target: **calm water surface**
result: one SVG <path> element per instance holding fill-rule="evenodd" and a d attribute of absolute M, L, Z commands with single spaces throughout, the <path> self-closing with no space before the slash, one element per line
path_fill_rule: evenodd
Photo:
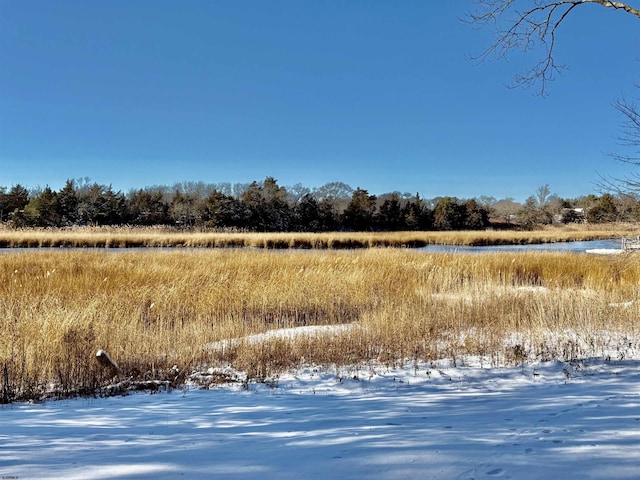
<path fill-rule="evenodd" d="M 474 253 L 544 251 L 584 252 L 588 250 L 603 249 L 621 249 L 621 240 L 597 240 L 591 241 L 563 242 L 540 244 L 516 245 L 484 246 L 453 246 L 433 245 L 415 249 L 417 251 L 432 253 Z M 0 248 L 0 253 L 36 252 L 70 251 L 102 251 L 114 253 L 149 251 L 170 251 L 201 250 L 198 248 L 189 249 L 173 247 L 156 248 L 152 247 L 130 248 L 72 248 L 46 247 L 44 248 Z M 300 251 L 296 249 L 285 249 L 280 251 L 285 253 L 289 251 Z M 311 250 L 305 249 L 304 252 L 325 251 L 330 250 Z"/>
<path fill-rule="evenodd" d="M 500 252 L 514 252 L 537 251 L 559 251 L 579 253 L 589 250 L 604 249 L 621 249 L 621 240 L 597 240 L 595 241 L 583 241 L 520 245 L 480 246 L 444 246 L 436 245 L 424 247 L 417 250 L 428 252 L 461 253 Z"/>

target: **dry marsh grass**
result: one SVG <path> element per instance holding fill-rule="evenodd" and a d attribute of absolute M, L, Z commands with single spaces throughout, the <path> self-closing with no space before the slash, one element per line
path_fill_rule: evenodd
<path fill-rule="evenodd" d="M 179 231 L 159 228 L 95 227 L 82 227 L 70 229 L 16 229 L 0 228 L 0 248 L 73 247 L 106 248 L 157 247 L 231 248 L 243 247 L 273 249 L 342 249 L 388 247 L 419 247 L 432 244 L 447 245 L 487 245 L 526 244 L 605 239 L 615 237 L 640 234 L 639 226 L 630 224 L 614 224 L 610 225 L 582 225 L 553 227 L 532 231 L 492 231 L 412 232 L 341 232 L 319 233 L 263 233 Z"/>
<path fill-rule="evenodd" d="M 458 361 L 466 355 L 479 355 L 494 365 L 530 360 L 570 359 L 590 355 L 604 355 L 616 349 L 639 348 L 637 318 L 640 263 L 631 256 L 603 257 L 567 253 L 427 254 L 404 250 L 374 249 L 345 252 L 277 252 L 257 250 L 180 250 L 110 253 L 106 251 L 46 251 L 5 253 L 0 256 L 0 402 L 36 398 L 46 395 L 93 394 L 115 380 L 96 362 L 95 351 L 105 348 L 120 367 L 118 380 L 163 381 L 179 385 L 190 373 L 211 367 L 229 365 L 253 379 L 265 380 L 300 363 L 346 365 L 369 361 L 390 364 L 446 358 Z M 250 335 L 284 327 L 352 324 L 352 328 L 291 337 L 268 337 L 261 341 L 244 341 Z M 210 348 L 226 339 L 240 339 L 221 348 Z"/>

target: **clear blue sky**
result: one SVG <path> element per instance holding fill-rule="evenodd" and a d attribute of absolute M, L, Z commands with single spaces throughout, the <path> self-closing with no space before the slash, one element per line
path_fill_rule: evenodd
<path fill-rule="evenodd" d="M 281 185 L 319 186 L 331 181 L 341 181 L 376 194 L 392 191 L 417 192 L 426 197 L 449 195 L 467 198 L 483 195 L 524 199 L 545 183 L 559 196 L 570 197 L 596 192 L 597 173 L 619 175 L 626 170 L 605 154 L 615 149 L 620 117 L 611 104 L 622 95 L 633 98 L 637 91 L 640 20 L 593 4 L 578 9 L 559 31 L 557 59 L 572 68 L 551 84 L 550 97 L 540 98 L 531 91 L 504 87 L 527 61 L 519 52 L 504 60 L 476 65 L 467 58 L 480 52 L 492 40 L 489 30 L 475 30 L 459 20 L 474 3 L 470 0 L 287 0 L 151 0 L 69 1 L 0 0 L 0 186 L 22 185 L 61 188 L 67 178 L 87 177 L 120 190 L 185 181 L 248 182 L 274 176 Z"/>

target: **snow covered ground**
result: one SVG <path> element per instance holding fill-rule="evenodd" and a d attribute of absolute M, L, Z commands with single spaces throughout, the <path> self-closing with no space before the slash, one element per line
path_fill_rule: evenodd
<path fill-rule="evenodd" d="M 51 401 L 40 404 L 16 404 L 0 407 L 0 479 L 112 479 L 211 478 L 234 479 L 471 479 L 494 478 L 533 479 L 640 479 L 640 361 L 606 362 L 595 360 L 578 364 L 551 363 L 499 369 L 424 364 L 395 370 L 369 366 L 354 370 L 319 371 L 309 368 L 279 378 L 276 385 L 229 386 L 212 390 L 189 390 L 155 394 L 139 393 L 124 397 Z"/>

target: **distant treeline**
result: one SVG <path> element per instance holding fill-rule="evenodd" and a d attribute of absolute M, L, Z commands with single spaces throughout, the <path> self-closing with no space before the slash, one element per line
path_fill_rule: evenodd
<path fill-rule="evenodd" d="M 124 193 L 86 179 L 70 180 L 57 192 L 48 187 L 30 190 L 19 184 L 0 188 L 0 223 L 16 228 L 31 227 L 57 227 L 110 225 L 154 226 L 163 225 L 187 228 L 233 229 L 249 231 L 270 232 L 304 231 L 313 232 L 348 230 L 355 231 L 477 230 L 493 226 L 516 225 L 526 227 L 557 222 L 583 222 L 634 221 L 640 219 L 640 208 L 637 199 L 606 194 L 600 197 L 592 195 L 575 200 L 564 200 L 548 193 L 548 186 L 542 187 L 522 205 L 508 199 L 497 201 L 491 197 L 462 200 L 452 197 L 440 197 L 429 200 L 410 194 L 397 192 L 376 196 L 361 188 L 354 189 L 341 182 L 331 182 L 313 190 L 298 184 L 291 187 L 279 186 L 276 179 L 268 177 L 263 181 L 244 184 L 189 182 L 168 186 L 148 187 Z"/>

